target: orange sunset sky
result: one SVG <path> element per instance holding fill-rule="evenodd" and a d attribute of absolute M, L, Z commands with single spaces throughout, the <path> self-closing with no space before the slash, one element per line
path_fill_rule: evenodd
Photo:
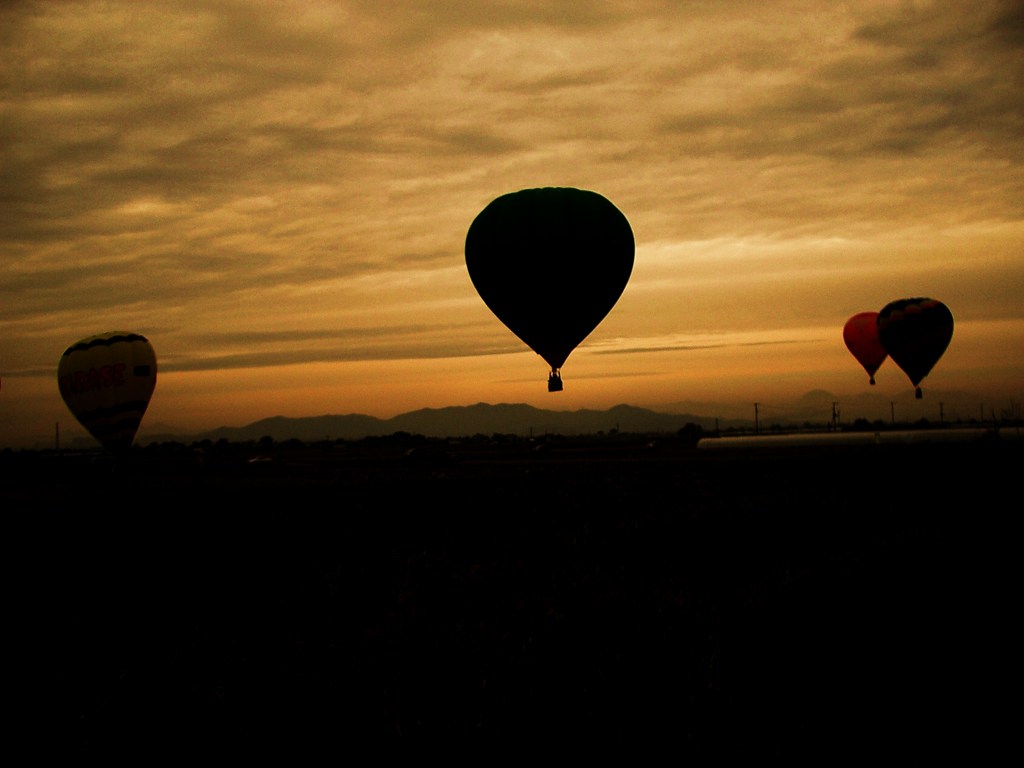
<path fill-rule="evenodd" d="M 991 0 L 800 2 L 707 1 L 295 2 L 83 0 L 0 4 L 0 448 L 52 443 L 55 422 L 69 438 L 83 434 L 59 396 L 55 371 L 62 351 L 80 338 L 114 329 L 148 336 L 159 358 L 158 384 L 141 429 L 195 432 L 269 417 L 356 413 L 385 417 L 424 407 L 512 402 L 559 410 L 629 405 L 726 417 L 783 414 L 813 389 L 834 394 L 846 416 L 888 417 L 893 401 L 908 415 L 931 416 L 941 400 L 948 418 L 1008 407 L 1024 398 L 1024 4 Z M 628 217 L 637 243 L 633 275 L 617 305 L 563 366 L 564 392 L 547 393 L 547 365 L 491 314 L 468 279 L 463 248 L 468 225 L 486 204 L 505 192 L 540 186 L 574 186 L 601 192 Z M 841 339 L 845 319 L 902 297 L 941 299 L 957 320 L 952 342 L 915 401 L 907 376 L 887 360 L 874 388 Z"/>

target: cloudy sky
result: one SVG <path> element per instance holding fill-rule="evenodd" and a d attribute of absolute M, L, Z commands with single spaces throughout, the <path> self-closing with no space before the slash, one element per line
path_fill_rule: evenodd
<path fill-rule="evenodd" d="M 548 3 L 529 0 L 274 2 L 220 0 L 72 2 L 5 2 L 0 14 L 0 447 L 52 439 L 55 421 L 73 435 L 75 426 L 56 389 L 56 364 L 64 349 L 79 338 L 114 329 L 147 335 L 159 355 L 159 381 L 144 423 L 194 430 L 245 424 L 267 416 L 365 413 L 383 417 L 423 407 L 516 401 L 561 411 L 629 404 L 658 408 L 786 407 L 814 389 L 849 400 L 868 393 L 867 375 L 842 344 L 845 319 L 902 297 L 931 296 L 947 303 L 958 323 L 950 347 L 925 382 L 925 408 L 941 397 L 1005 406 L 1024 397 L 1024 3 L 993 0 L 791 2 L 612 0 Z M 506 192 L 543 185 L 597 190 L 621 208 L 634 229 L 637 261 L 620 302 L 564 365 L 565 392 L 548 394 L 545 364 L 490 313 L 469 281 L 463 249 L 467 228 L 486 203 Z M 870 394 L 915 405 L 908 378 L 888 360 Z"/>

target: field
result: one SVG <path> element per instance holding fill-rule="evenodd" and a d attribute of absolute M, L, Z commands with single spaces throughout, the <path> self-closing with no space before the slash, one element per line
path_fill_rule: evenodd
<path fill-rule="evenodd" d="M 25 453 L 0 456 L 20 604 L 24 601 L 28 667 L 45 730 L 37 752 L 90 756 L 190 754 L 233 756 L 313 750 L 334 758 L 358 754 L 360 745 L 401 740 L 502 745 L 547 744 L 585 749 L 611 745 L 671 745 L 672 756 L 923 757 L 996 754 L 1016 729 L 1006 697 L 1016 693 L 1017 535 L 1021 441 L 701 452 L 690 443 L 620 437 L 587 442 L 445 444 L 389 441 L 311 446 L 210 447 L 203 453 L 148 450 L 116 463 L 85 456 Z"/>

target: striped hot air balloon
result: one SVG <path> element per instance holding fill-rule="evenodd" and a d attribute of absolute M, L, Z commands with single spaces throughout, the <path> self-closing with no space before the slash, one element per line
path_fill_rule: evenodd
<path fill-rule="evenodd" d="M 104 448 L 113 452 L 125 451 L 131 447 L 155 387 L 157 369 L 155 353 L 147 338 L 136 333 L 111 331 L 83 339 L 70 346 L 62 355 L 58 367 L 58 382 L 61 395 L 72 414 Z"/>

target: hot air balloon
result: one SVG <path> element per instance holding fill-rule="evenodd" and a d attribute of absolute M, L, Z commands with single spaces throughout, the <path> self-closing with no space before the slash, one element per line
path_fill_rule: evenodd
<path fill-rule="evenodd" d="M 548 391 L 562 391 L 561 369 L 570 353 L 592 332 L 614 306 L 626 286 L 633 267 L 635 244 L 630 223 L 617 207 L 597 192 L 572 188 L 549 187 L 520 190 L 497 197 L 477 215 L 466 234 L 465 255 L 470 278 L 485 304 L 511 331 L 546 361 L 550 368 Z"/>
<path fill-rule="evenodd" d="M 121 452 L 130 449 L 155 387 L 157 369 L 154 349 L 145 337 L 135 333 L 112 331 L 83 339 L 72 345 L 63 353 L 58 366 L 58 382 L 61 395 L 73 415 L 110 452 Z"/>
<path fill-rule="evenodd" d="M 923 398 L 919 383 L 930 371 L 946 350 L 952 336 L 954 323 L 951 312 L 942 302 L 928 298 L 910 298 L 892 301 L 879 312 L 877 323 L 879 338 L 888 355 L 907 375 L 915 388 L 915 398 Z"/>
<path fill-rule="evenodd" d="M 843 339 L 848 349 L 869 375 L 869 384 L 875 385 L 874 375 L 886 358 L 887 354 L 878 337 L 877 312 L 861 312 L 849 318 L 843 328 Z"/>

